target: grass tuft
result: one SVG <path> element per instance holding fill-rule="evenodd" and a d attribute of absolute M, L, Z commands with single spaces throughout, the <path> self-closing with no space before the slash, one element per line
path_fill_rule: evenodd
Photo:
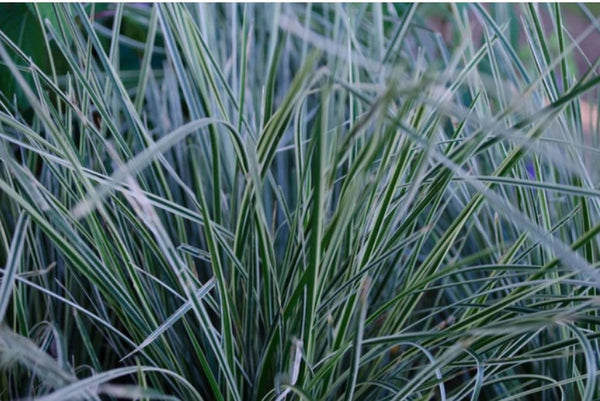
<path fill-rule="evenodd" d="M 576 34 L 568 32 L 564 5 L 278 4 L 78 4 L 29 5 L 27 9 L 41 39 L 34 60 L 13 26 L 0 25 L 0 59 L 11 80 L 0 100 L 0 399 L 72 400 L 441 400 L 594 400 L 599 398 L 599 273 L 600 191 L 598 181 L 597 61 L 591 59 L 583 72 L 574 61 L 584 39 L 599 33 L 596 21 Z M 583 4 L 580 15 L 592 16 Z"/>

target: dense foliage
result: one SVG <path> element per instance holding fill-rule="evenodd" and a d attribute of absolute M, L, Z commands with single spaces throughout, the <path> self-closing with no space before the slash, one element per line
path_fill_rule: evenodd
<path fill-rule="evenodd" d="M 33 36 L 26 40 L 14 19 L 5 19 L 0 37 L 3 80 L 0 117 L 0 399 L 73 400 L 161 399 L 180 400 L 600 400 L 598 325 L 600 198 L 598 185 L 597 60 L 580 72 L 573 62 L 579 42 L 599 28 L 593 23 L 577 38 L 568 34 L 559 5 L 538 5 L 234 4 L 86 5 L 76 4 L 22 5 Z M 443 35 L 430 22 L 444 19 Z"/>

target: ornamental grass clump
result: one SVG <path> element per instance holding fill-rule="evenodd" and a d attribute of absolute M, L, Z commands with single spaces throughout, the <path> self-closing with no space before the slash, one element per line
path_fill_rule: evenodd
<path fill-rule="evenodd" d="M 582 58 L 579 43 L 600 29 L 592 18 L 577 36 L 566 29 L 564 5 L 267 4 L 84 4 L 22 5 L 26 20 L 37 36 L 28 39 L 7 28 L 0 30 L 1 67 L 10 81 L 0 96 L 0 399 L 5 400 L 424 400 L 599 400 L 599 256 L 600 206 L 596 60 Z M 446 20 L 443 33 L 431 22 L 438 18 Z M 39 51 L 29 53 L 34 38 Z M 580 15 L 592 16 L 583 4 Z"/>

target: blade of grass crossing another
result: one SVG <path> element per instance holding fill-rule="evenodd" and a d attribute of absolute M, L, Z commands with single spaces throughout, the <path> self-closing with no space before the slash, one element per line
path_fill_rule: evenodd
<path fill-rule="evenodd" d="M 29 216 L 22 212 L 18 219 L 14 230 L 6 264 L 0 285 L 0 323 L 4 320 L 5 314 L 7 310 L 12 294 L 13 287 L 21 264 L 21 259 L 25 245 L 27 231 L 30 221 Z"/>

